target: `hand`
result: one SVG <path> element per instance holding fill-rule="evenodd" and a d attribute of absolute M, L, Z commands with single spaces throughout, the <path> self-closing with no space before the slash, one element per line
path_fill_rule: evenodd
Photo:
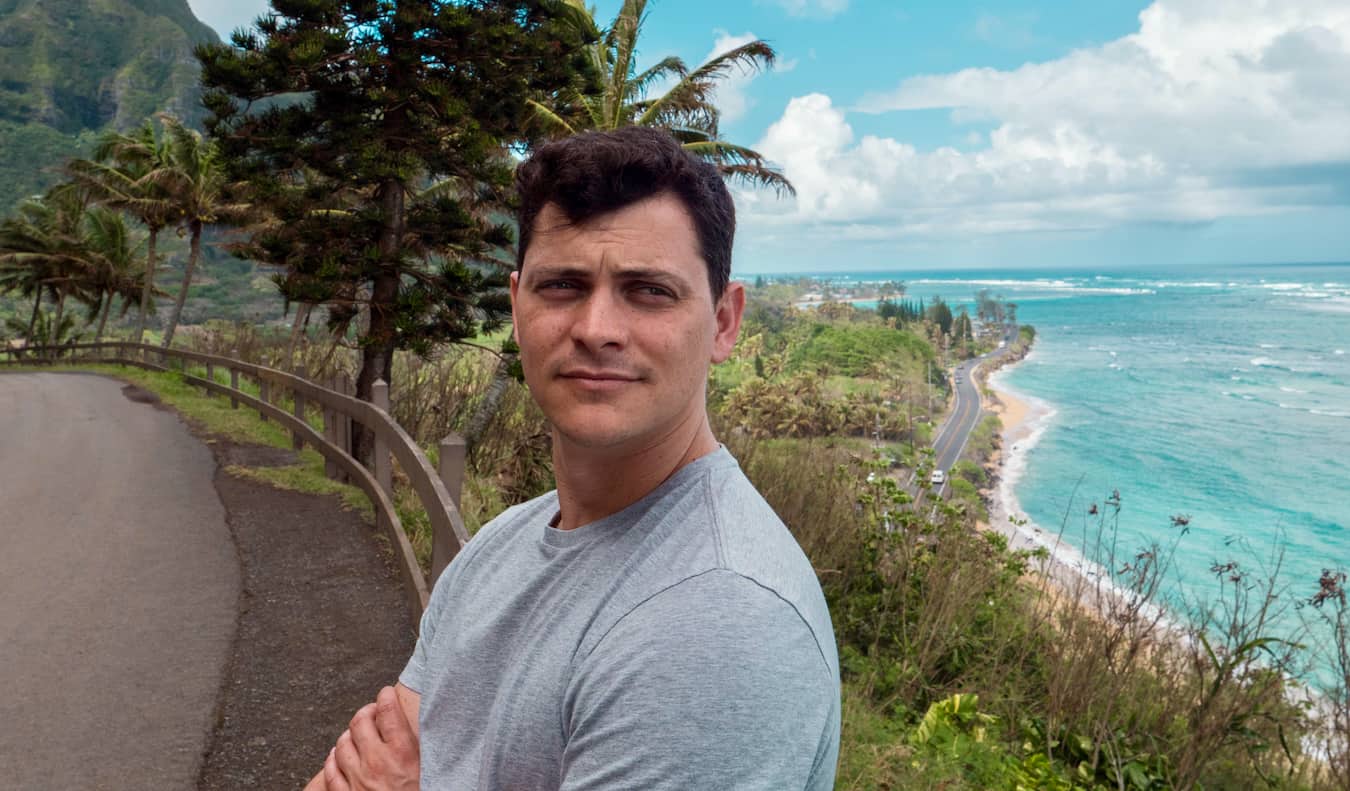
<path fill-rule="evenodd" d="M 419 741 L 392 687 L 384 687 L 375 701 L 358 711 L 326 760 L 323 775 L 328 791 L 418 791 L 420 772 Z"/>

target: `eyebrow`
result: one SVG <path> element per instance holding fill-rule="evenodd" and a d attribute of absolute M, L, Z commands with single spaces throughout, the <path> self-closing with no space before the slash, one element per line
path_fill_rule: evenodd
<path fill-rule="evenodd" d="M 638 267 L 617 268 L 613 273 L 616 278 L 623 281 L 651 280 L 686 288 L 688 284 L 683 277 L 676 273 L 661 269 Z M 589 279 L 593 277 L 592 270 L 566 265 L 552 265 L 543 264 L 530 267 L 528 274 L 532 281 L 557 278 L 572 279 Z"/>

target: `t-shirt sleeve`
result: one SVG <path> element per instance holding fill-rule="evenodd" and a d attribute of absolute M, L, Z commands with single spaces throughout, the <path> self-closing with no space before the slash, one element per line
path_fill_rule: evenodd
<path fill-rule="evenodd" d="M 806 623 L 789 603 L 746 577 L 720 569 L 691 578 L 643 602 L 620 620 L 577 667 L 564 704 L 563 790 L 572 791 L 630 789 L 830 789 L 833 784 L 839 737 L 839 683 Z"/>
<path fill-rule="evenodd" d="M 507 510 L 481 528 L 473 538 L 450 562 L 436 581 L 419 623 L 418 635 L 413 652 L 399 676 L 399 683 L 419 694 L 423 694 L 433 663 L 431 657 L 436 656 L 435 643 L 438 631 L 444 631 L 448 634 L 454 634 L 451 607 L 456 598 L 456 587 L 478 553 L 498 538 L 502 527 L 510 524 L 519 510 L 518 506 Z"/>

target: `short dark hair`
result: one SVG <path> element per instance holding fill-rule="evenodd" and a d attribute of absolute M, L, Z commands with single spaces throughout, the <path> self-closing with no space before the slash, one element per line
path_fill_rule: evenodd
<path fill-rule="evenodd" d="M 735 226 L 735 206 L 717 168 L 684 150 L 668 131 L 641 127 L 627 127 L 612 131 L 588 132 L 543 145 L 516 170 L 516 185 L 520 201 L 518 220 L 517 270 L 522 267 L 538 215 L 547 204 L 554 203 L 571 223 L 578 224 L 666 192 L 678 198 L 692 219 L 704 261 L 714 302 L 719 300 L 729 281 Z"/>

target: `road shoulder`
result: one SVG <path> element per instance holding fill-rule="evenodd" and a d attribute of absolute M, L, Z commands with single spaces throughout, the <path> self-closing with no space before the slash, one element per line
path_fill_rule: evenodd
<path fill-rule="evenodd" d="M 283 490 L 226 473 L 227 466 L 271 466 L 287 460 L 273 448 L 206 438 L 218 461 L 215 483 L 238 549 L 242 576 L 238 625 L 218 703 L 215 725 L 199 782 L 199 789 L 299 788 L 313 775 L 355 711 L 373 698 L 381 686 L 394 683 L 414 644 L 415 624 L 386 544 L 357 513 L 344 509 L 339 498 Z"/>

